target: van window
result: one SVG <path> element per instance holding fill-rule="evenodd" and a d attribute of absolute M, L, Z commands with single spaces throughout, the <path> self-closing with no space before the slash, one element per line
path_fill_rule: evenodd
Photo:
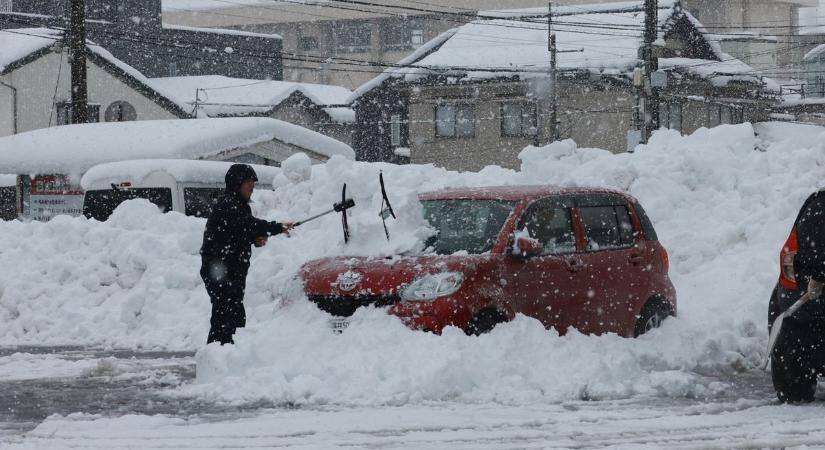
<path fill-rule="evenodd" d="M 633 229 L 627 208 L 622 206 L 598 206 L 581 208 L 581 212 L 587 240 L 587 250 L 593 250 L 627 247 L 633 245 Z"/>
<path fill-rule="evenodd" d="M 169 212 L 172 208 L 172 194 L 170 188 L 132 188 L 128 189 L 89 190 L 85 194 L 83 205 L 83 214 L 88 218 L 93 218 L 100 221 L 104 221 L 108 219 L 116 207 L 126 200 L 141 198 L 146 199 L 158 206 L 164 212 Z"/>
<path fill-rule="evenodd" d="M 216 188 L 184 188 L 184 204 L 185 214 L 197 217 L 201 217 L 208 218 L 211 213 L 213 207 L 224 191 L 224 189 Z"/>
<path fill-rule="evenodd" d="M 17 218 L 17 204 L 16 187 L 12 186 L 10 187 L 0 187 L 0 220 L 12 220 Z"/>
<path fill-rule="evenodd" d="M 575 239 L 570 212 L 568 208 L 546 202 L 540 202 L 531 206 L 524 216 L 522 228 L 526 228 L 530 237 L 539 241 L 543 247 L 543 254 L 556 254 L 576 251 Z"/>

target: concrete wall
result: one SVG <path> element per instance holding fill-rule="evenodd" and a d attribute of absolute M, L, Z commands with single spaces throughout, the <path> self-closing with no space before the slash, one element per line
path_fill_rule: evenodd
<path fill-rule="evenodd" d="M 13 88 L 4 85 L 1 83 L 8 83 L 6 75 L 5 76 L 0 77 L 0 136 L 4 136 L 14 134 L 15 130 L 15 101 Z"/>
<path fill-rule="evenodd" d="M 566 80 L 560 83 L 561 89 L 559 98 L 560 122 L 559 139 L 571 138 L 576 141 L 579 147 L 592 147 L 605 149 L 616 153 L 626 151 L 627 147 L 627 131 L 632 128 L 633 110 L 636 103 L 635 95 L 631 87 L 603 81 L 593 82 Z"/>
<path fill-rule="evenodd" d="M 50 53 L 12 72 L 5 77 L 5 82 L 17 87 L 18 105 L 17 111 L 18 119 L 18 132 L 22 132 L 56 125 L 57 119 L 55 104 L 70 101 L 70 70 L 66 54 Z M 103 121 L 106 108 L 116 101 L 125 101 L 133 105 L 137 113 L 137 120 L 168 119 L 178 118 L 174 114 L 163 108 L 147 97 L 92 63 L 87 63 L 89 104 L 100 104 L 100 116 L 98 120 Z"/>

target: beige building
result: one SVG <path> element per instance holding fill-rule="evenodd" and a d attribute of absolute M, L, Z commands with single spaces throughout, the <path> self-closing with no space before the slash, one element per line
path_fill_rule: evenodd
<path fill-rule="evenodd" d="M 369 0 L 372 6 L 306 2 L 302 4 L 271 2 L 264 5 L 244 6 L 205 10 L 187 10 L 170 7 L 175 3 L 169 2 L 164 3 L 163 22 L 169 24 L 202 27 L 232 28 L 259 33 L 278 34 L 283 37 L 283 79 L 287 81 L 338 85 L 353 89 L 378 75 L 386 68 L 406 57 L 417 48 L 445 31 L 475 19 L 479 11 L 535 7 L 546 11 L 548 0 L 436 0 L 425 2 L 406 0 Z M 564 0 L 552 2 L 556 5 L 593 3 L 593 0 Z M 437 14 L 432 10 L 443 11 Z"/>
<path fill-rule="evenodd" d="M 164 23 L 202 27 L 233 28 L 262 33 L 275 33 L 283 36 L 284 66 L 284 80 L 339 85 L 353 89 L 380 73 L 386 66 L 402 59 L 418 46 L 445 31 L 472 20 L 478 11 L 534 7 L 546 9 L 548 2 L 544 0 L 434 0 L 428 2 L 406 0 L 369 0 L 370 5 L 317 3 L 296 4 L 273 2 L 259 5 L 230 7 L 207 10 L 187 10 L 168 7 L 163 11 Z M 682 6 L 693 14 L 719 42 L 723 51 L 770 76 L 777 78 L 792 78 L 799 69 L 803 55 L 815 45 L 799 39 L 800 14 L 805 15 L 805 8 L 817 7 L 819 0 L 682 0 Z M 552 3 L 559 6 L 593 4 L 595 0 L 560 0 Z M 444 11 L 438 15 L 426 10 Z"/>
<path fill-rule="evenodd" d="M 812 47 L 803 36 L 811 31 L 810 26 L 804 23 L 805 16 L 812 13 L 811 9 L 817 7 L 820 0 L 682 0 L 683 5 L 704 25 L 707 32 L 720 35 L 713 38 L 719 39 L 723 51 L 740 60 L 771 77 L 781 79 L 790 79 L 798 77 L 803 56 Z"/>
<path fill-rule="evenodd" d="M 617 153 L 634 149 L 632 137 L 641 124 L 641 91 L 635 82 L 634 71 L 641 63 L 638 58 L 644 14 L 640 6 L 635 9 L 602 7 L 598 13 L 581 13 L 573 9 L 555 19 L 559 50 L 556 72 L 558 95 L 554 100 L 545 24 L 537 16 L 529 27 L 525 20 L 499 21 L 479 20 L 458 28 L 442 39 L 431 42 L 405 67 L 391 69 L 356 91 L 356 128 L 354 144 L 358 160 L 429 163 L 455 170 L 479 170 L 488 165 L 519 168 L 518 155 L 526 145 L 541 145 L 570 137 L 581 147 L 603 148 Z M 690 14 L 672 7 L 659 9 L 661 27 L 655 50 L 662 76 L 668 81 L 659 88 L 659 126 L 686 133 L 720 124 L 767 120 L 772 99 L 762 93 L 776 91 L 777 85 L 754 74 L 753 69 L 721 52 L 701 31 L 701 26 Z M 487 38 L 481 42 L 474 38 L 483 32 Z M 554 111 L 558 113 L 557 127 L 553 126 Z"/>

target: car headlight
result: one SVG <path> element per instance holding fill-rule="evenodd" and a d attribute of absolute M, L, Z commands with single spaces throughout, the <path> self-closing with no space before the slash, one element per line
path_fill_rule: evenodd
<path fill-rule="evenodd" d="M 464 275 L 460 272 L 443 272 L 435 274 L 429 274 L 416 279 L 402 290 L 400 294 L 402 300 L 414 300 L 418 301 L 427 300 L 431 300 L 453 294 L 460 288 L 464 280 Z"/>

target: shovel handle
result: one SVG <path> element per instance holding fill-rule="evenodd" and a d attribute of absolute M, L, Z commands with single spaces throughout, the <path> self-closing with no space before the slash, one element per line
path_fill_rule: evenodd
<path fill-rule="evenodd" d="M 355 206 L 355 202 L 352 198 L 348 198 L 340 202 L 334 204 L 332 209 L 325 211 L 300 221 L 294 222 L 292 227 L 295 227 L 318 218 L 325 215 L 329 214 L 333 212 L 342 212 Z"/>

